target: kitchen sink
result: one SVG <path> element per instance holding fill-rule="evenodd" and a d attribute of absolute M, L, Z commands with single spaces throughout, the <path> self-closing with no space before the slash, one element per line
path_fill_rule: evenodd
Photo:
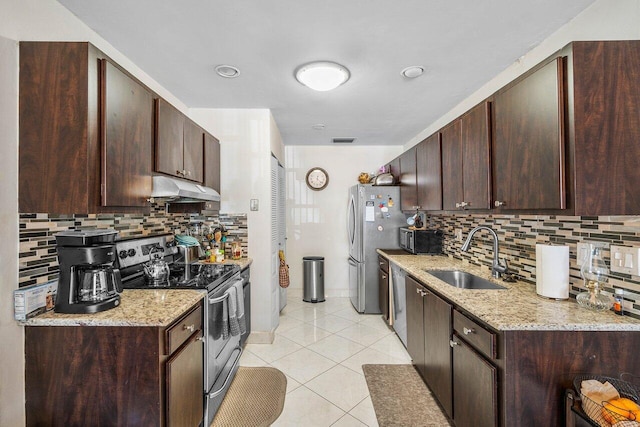
<path fill-rule="evenodd" d="M 428 273 L 434 276 L 452 286 L 463 289 L 506 289 L 506 288 L 478 276 L 463 271 L 453 270 L 424 270 Z"/>

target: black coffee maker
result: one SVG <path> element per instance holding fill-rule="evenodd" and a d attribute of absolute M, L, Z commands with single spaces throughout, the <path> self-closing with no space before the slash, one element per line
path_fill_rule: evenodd
<path fill-rule="evenodd" d="M 55 234 L 60 271 L 56 301 L 54 311 L 60 313 L 96 313 L 116 307 L 120 304 L 119 292 L 122 292 L 122 284 L 119 270 L 112 265 L 116 259 L 115 239 L 119 232 L 112 230 L 97 230 L 73 230 L 65 231 Z"/>

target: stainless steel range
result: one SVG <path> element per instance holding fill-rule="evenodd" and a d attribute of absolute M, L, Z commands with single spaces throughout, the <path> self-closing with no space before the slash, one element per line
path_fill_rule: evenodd
<path fill-rule="evenodd" d="M 210 425 L 237 371 L 242 350 L 241 343 L 241 335 L 230 333 L 228 326 L 230 288 L 234 287 L 238 289 L 237 283 L 243 283 L 239 266 L 234 264 L 207 264 L 195 262 L 184 263 L 184 251 L 176 246 L 168 239 L 169 235 L 162 235 L 120 241 L 116 242 L 118 262 L 122 277 L 123 289 L 157 289 L 162 288 L 185 289 L 201 289 L 207 292 L 206 308 L 204 312 L 204 336 L 206 337 L 204 349 L 204 381 L 203 388 L 206 426 Z M 168 275 L 162 275 L 162 280 L 153 280 L 145 272 L 145 263 L 148 267 L 154 261 L 164 262 L 168 268 Z"/>

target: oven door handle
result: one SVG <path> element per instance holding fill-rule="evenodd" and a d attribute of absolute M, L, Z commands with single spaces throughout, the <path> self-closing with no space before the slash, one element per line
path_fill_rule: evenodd
<path fill-rule="evenodd" d="M 226 378 L 225 381 L 220 389 L 214 392 L 211 392 L 207 394 L 210 399 L 215 397 L 220 394 L 223 390 L 225 390 L 232 376 L 231 373 L 233 373 L 239 363 L 241 357 L 244 350 L 240 347 L 235 348 L 240 351 L 232 367 L 229 371 L 229 373 Z"/>
<path fill-rule="evenodd" d="M 219 303 L 227 299 L 228 299 L 229 295 L 228 293 L 225 293 L 223 296 L 215 298 L 209 298 L 208 300 L 211 305 Z"/>

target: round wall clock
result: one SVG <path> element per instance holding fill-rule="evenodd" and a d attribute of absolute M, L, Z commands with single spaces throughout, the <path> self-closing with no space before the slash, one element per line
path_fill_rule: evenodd
<path fill-rule="evenodd" d="M 316 191 L 322 190 L 328 185 L 329 177 L 327 173 L 324 169 L 318 167 L 314 167 L 309 170 L 306 175 L 306 182 L 309 188 Z"/>

